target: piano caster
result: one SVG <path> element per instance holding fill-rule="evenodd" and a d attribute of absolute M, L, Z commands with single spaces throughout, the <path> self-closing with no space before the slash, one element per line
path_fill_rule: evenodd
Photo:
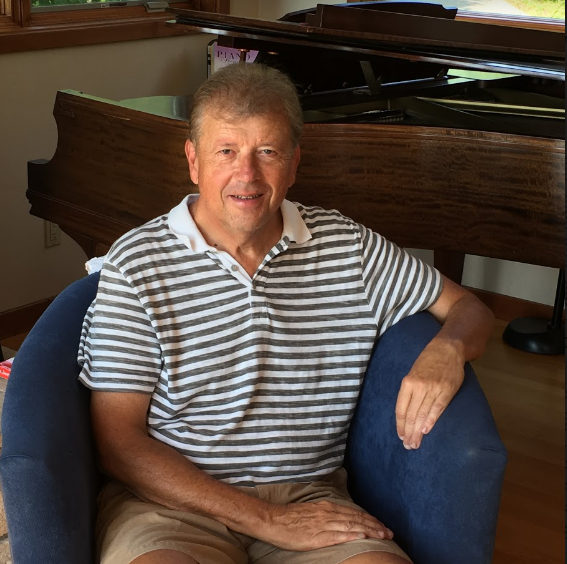
<path fill-rule="evenodd" d="M 565 328 L 562 317 L 565 294 L 565 270 L 560 270 L 554 307 L 553 316 L 551 321 L 541 318 L 520 318 L 513 321 L 507 326 L 503 334 L 503 340 L 509 345 L 517 349 L 538 354 L 551 355 L 565 354 Z"/>

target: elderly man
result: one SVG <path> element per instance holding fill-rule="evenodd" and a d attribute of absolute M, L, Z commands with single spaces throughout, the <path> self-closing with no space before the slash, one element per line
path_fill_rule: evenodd
<path fill-rule="evenodd" d="M 185 144 L 190 176 L 199 189 L 174 209 L 117 240 L 104 263 L 98 294 L 86 316 L 79 358 L 83 366 L 80 380 L 92 389 L 92 421 L 102 469 L 111 478 L 100 495 L 98 533 L 100 557 L 103 564 L 313 564 L 406 564 L 409 560 L 393 539 L 393 533 L 349 499 L 342 464 L 348 428 L 375 339 L 404 316 L 428 309 L 444 326 L 423 352 L 402 384 L 396 414 L 400 448 L 417 449 L 462 383 L 464 362 L 481 355 L 491 329 L 492 315 L 475 297 L 378 235 L 334 211 L 306 207 L 285 200 L 300 159 L 301 110 L 293 84 L 281 72 L 259 65 L 235 65 L 218 72 L 205 82 L 195 97 L 190 140 Z"/>

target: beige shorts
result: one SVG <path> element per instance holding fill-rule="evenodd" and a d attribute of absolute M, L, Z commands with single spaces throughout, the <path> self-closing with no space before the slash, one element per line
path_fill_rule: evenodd
<path fill-rule="evenodd" d="M 109 482 L 99 496 L 99 516 L 97 526 L 97 539 L 101 564 L 128 564 L 141 555 L 156 550 L 164 549 L 178 551 L 190 556 L 201 564 L 338 564 L 351 557 L 368 552 L 384 552 L 398 555 L 412 562 L 392 540 L 366 539 L 308 552 L 299 552 L 282 550 L 266 543 L 234 532 L 215 520 L 195 514 L 172 510 L 160 505 L 142 501 L 117 482 Z M 324 480 L 310 483 L 267 485 L 250 488 L 239 488 L 249 494 L 276 504 L 329 500 L 335 503 L 357 507 L 351 499 L 346 488 L 346 472 L 341 469 Z"/>

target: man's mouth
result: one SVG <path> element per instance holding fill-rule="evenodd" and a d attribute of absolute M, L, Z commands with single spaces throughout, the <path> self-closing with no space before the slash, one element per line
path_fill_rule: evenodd
<path fill-rule="evenodd" d="M 235 199 L 242 200 L 252 200 L 257 199 L 261 197 L 261 195 L 245 196 L 241 196 L 235 195 L 233 196 Z"/>

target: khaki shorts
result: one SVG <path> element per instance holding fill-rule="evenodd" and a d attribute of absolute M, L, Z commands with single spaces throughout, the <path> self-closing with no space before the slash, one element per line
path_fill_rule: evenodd
<path fill-rule="evenodd" d="M 178 551 L 190 556 L 201 564 L 338 564 L 351 557 L 368 552 L 384 552 L 398 555 L 410 561 L 407 555 L 391 540 L 366 539 L 308 552 L 286 551 L 244 535 L 234 532 L 215 520 L 195 514 L 172 510 L 160 505 L 142 501 L 117 482 L 109 482 L 99 496 L 99 515 L 97 527 L 97 538 L 101 564 L 128 564 L 141 555 L 156 550 L 164 549 Z M 341 469 L 322 481 L 309 483 L 266 485 L 250 488 L 239 488 L 247 493 L 275 504 L 282 504 L 326 500 L 355 507 L 346 489 L 346 472 Z"/>

